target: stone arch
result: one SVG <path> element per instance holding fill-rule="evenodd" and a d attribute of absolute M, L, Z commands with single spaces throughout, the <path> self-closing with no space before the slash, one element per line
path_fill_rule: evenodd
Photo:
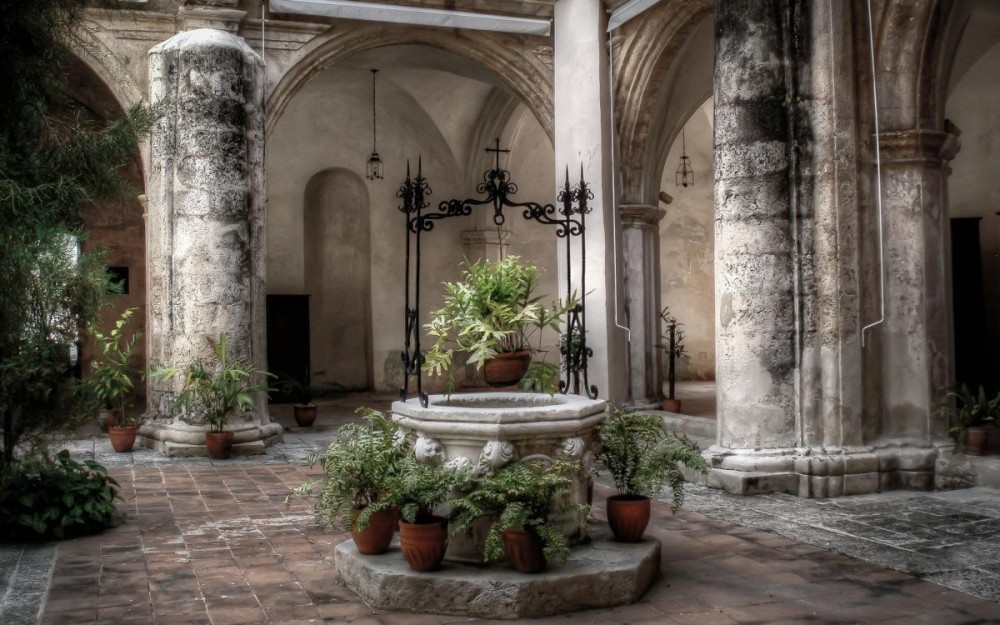
<path fill-rule="evenodd" d="M 477 63 L 496 75 L 527 105 L 552 140 L 554 134 L 553 93 L 553 78 L 551 64 L 551 48 L 546 45 L 539 45 L 529 49 L 523 40 L 498 33 L 459 31 L 411 27 L 403 29 L 376 24 L 366 24 L 350 29 L 331 29 L 311 42 L 298 60 L 273 87 L 267 97 L 266 132 L 270 131 L 294 95 L 316 74 L 350 56 L 370 49 L 395 45 L 425 45 L 450 52 Z"/>
<path fill-rule="evenodd" d="M 373 381 L 372 348 L 370 204 L 367 185 L 356 173 L 344 168 L 331 168 L 316 173 L 309 180 L 304 189 L 303 241 L 307 268 L 305 275 L 306 292 L 310 293 L 310 369 L 313 382 L 335 382 L 351 388 L 371 388 Z"/>
<path fill-rule="evenodd" d="M 144 90 L 139 87 L 120 61 L 120 56 L 110 49 L 99 36 L 104 32 L 92 21 L 87 21 L 84 27 L 78 30 L 70 42 L 70 50 L 96 74 L 108 87 L 114 95 L 122 109 L 127 109 L 145 100 Z"/>
<path fill-rule="evenodd" d="M 713 16 L 713 3 L 708 0 L 688 1 L 669 0 L 651 9 L 642 18 L 628 22 L 612 40 L 616 80 L 614 85 L 620 150 L 621 199 L 624 203 L 655 204 L 663 159 L 673 134 L 677 133 L 683 123 L 712 92 L 711 79 L 696 87 L 697 95 L 687 110 L 675 113 L 667 107 L 671 84 L 675 85 L 693 35 Z M 675 118 L 672 125 L 669 118 Z"/>

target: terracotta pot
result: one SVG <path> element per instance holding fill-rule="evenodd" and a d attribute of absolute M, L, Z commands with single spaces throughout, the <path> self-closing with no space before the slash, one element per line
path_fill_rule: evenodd
<path fill-rule="evenodd" d="M 317 406 L 313 404 L 299 404 L 293 406 L 293 414 L 296 422 L 299 427 L 311 427 L 314 423 L 317 417 Z"/>
<path fill-rule="evenodd" d="M 607 498 L 607 514 L 609 525 L 617 541 L 622 542 L 640 542 L 650 519 L 651 506 L 649 497 L 630 495 L 615 495 Z"/>
<path fill-rule="evenodd" d="M 669 412 L 676 413 L 681 413 L 681 400 L 673 399 L 664 399 L 662 402 L 662 410 Z"/>
<path fill-rule="evenodd" d="M 399 524 L 400 528 L 400 542 L 402 551 L 412 570 L 419 572 L 426 572 L 436 570 L 443 560 L 447 546 L 447 520 L 439 517 L 433 517 L 433 522 L 412 524 L 401 520 Z"/>
<path fill-rule="evenodd" d="M 136 425 L 113 425 L 109 426 L 108 433 L 112 446 L 117 453 L 127 453 L 132 451 L 134 446 L 138 431 L 140 426 Z"/>
<path fill-rule="evenodd" d="M 97 423 L 102 432 L 108 432 L 110 426 L 117 425 L 120 420 L 120 411 L 116 409 L 102 409 L 98 411 L 97 419 Z"/>
<path fill-rule="evenodd" d="M 352 518 L 351 535 L 360 553 L 367 555 L 376 555 L 384 553 L 388 550 L 396 528 L 398 516 L 395 508 L 388 508 L 377 511 L 372 514 L 369 524 L 363 531 L 358 531 L 353 528 L 357 518 L 361 511 L 356 509 Z"/>
<path fill-rule="evenodd" d="M 209 431 L 205 433 L 206 449 L 209 457 L 213 459 L 227 459 L 230 455 L 233 442 L 234 433 L 230 431 L 217 432 Z"/>
<path fill-rule="evenodd" d="M 996 453 L 1000 452 L 1000 427 L 995 425 L 989 428 L 989 431 L 987 445 L 987 450 L 991 453 Z"/>
<path fill-rule="evenodd" d="M 544 554 L 542 540 L 535 532 L 528 530 L 512 530 L 505 530 L 503 537 L 507 555 L 517 571 L 523 574 L 531 574 L 540 572 L 546 569 L 547 562 Z"/>
<path fill-rule="evenodd" d="M 483 378 L 490 386 L 501 387 L 513 385 L 520 381 L 529 366 L 531 354 L 528 350 L 516 351 L 518 352 L 501 353 L 485 362 L 483 366 Z"/>
<path fill-rule="evenodd" d="M 985 455 L 989 438 L 990 429 L 986 427 L 971 427 L 966 430 L 966 434 L 962 452 L 968 455 L 973 455 L 978 456 Z"/>

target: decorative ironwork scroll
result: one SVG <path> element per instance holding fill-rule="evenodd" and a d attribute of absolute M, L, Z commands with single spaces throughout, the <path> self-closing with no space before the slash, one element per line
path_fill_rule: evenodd
<path fill-rule="evenodd" d="M 521 209 L 524 218 L 555 227 L 556 237 L 566 240 L 566 301 L 573 300 L 572 257 L 571 238 L 580 237 L 580 300 L 568 313 L 566 330 L 560 341 L 564 378 L 560 380 L 560 393 L 580 393 L 581 387 L 590 398 L 596 398 L 599 390 L 587 380 L 587 364 L 594 351 L 586 345 L 585 281 L 586 264 L 585 229 L 586 215 L 592 211 L 587 202 L 594 197 L 583 177 L 582 165 L 580 183 L 574 187 L 570 185 L 567 169 L 564 185 L 557 198 L 561 206 L 531 202 L 514 202 L 510 196 L 517 194 L 517 185 L 511 181 L 510 172 L 500 167 L 500 154 L 511 150 L 500 148 L 500 138 L 495 138 L 495 147 L 487 147 L 486 152 L 496 154 L 495 167 L 486 171 L 476 190 L 483 198 L 453 199 L 440 202 L 436 211 L 425 211 L 431 190 L 422 174 L 420 160 L 416 177 L 411 179 L 409 162 L 405 181 L 395 195 L 403 201 L 399 209 L 406 217 L 405 335 L 404 348 L 401 354 L 404 366 L 404 380 L 399 394 L 404 401 L 409 397 L 410 376 L 415 376 L 417 395 L 422 406 L 427 406 L 428 397 L 422 388 L 422 367 L 424 359 L 420 346 L 420 326 L 419 322 L 421 234 L 433 230 L 436 221 L 452 217 L 471 215 L 476 206 L 493 206 L 493 223 L 499 228 L 505 223 L 504 208 Z"/>

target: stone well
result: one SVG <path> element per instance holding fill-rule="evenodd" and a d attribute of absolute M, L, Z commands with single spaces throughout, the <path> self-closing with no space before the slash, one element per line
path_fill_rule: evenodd
<path fill-rule="evenodd" d="M 415 454 L 421 462 L 441 462 L 482 472 L 493 471 L 514 460 L 579 461 L 582 470 L 574 476 L 569 495 L 572 503 L 586 503 L 594 457 L 594 428 L 606 418 L 606 402 L 575 395 L 552 395 L 541 393 L 488 392 L 468 394 L 431 395 L 426 409 L 416 398 L 393 403 L 394 420 L 405 430 L 416 434 Z M 453 559 L 479 561 L 485 526 L 474 526 L 468 537 L 452 537 L 447 557 Z M 566 519 L 562 525 L 571 539 L 579 539 L 579 529 L 585 520 L 582 514 Z"/>

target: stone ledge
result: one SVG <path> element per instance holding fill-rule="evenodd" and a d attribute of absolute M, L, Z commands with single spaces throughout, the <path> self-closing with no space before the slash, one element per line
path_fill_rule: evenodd
<path fill-rule="evenodd" d="M 634 603 L 658 576 L 660 567 L 660 542 L 647 536 L 643 542 L 631 544 L 613 542 L 607 529 L 596 530 L 593 542 L 575 548 L 567 562 L 535 575 L 520 575 L 508 565 L 478 566 L 446 561 L 440 570 L 432 573 L 418 573 L 410 570 L 395 541 L 388 553 L 378 556 L 360 555 L 353 541 L 349 540 L 336 546 L 335 561 L 339 580 L 372 607 L 379 609 L 503 619 L 531 618 Z"/>

